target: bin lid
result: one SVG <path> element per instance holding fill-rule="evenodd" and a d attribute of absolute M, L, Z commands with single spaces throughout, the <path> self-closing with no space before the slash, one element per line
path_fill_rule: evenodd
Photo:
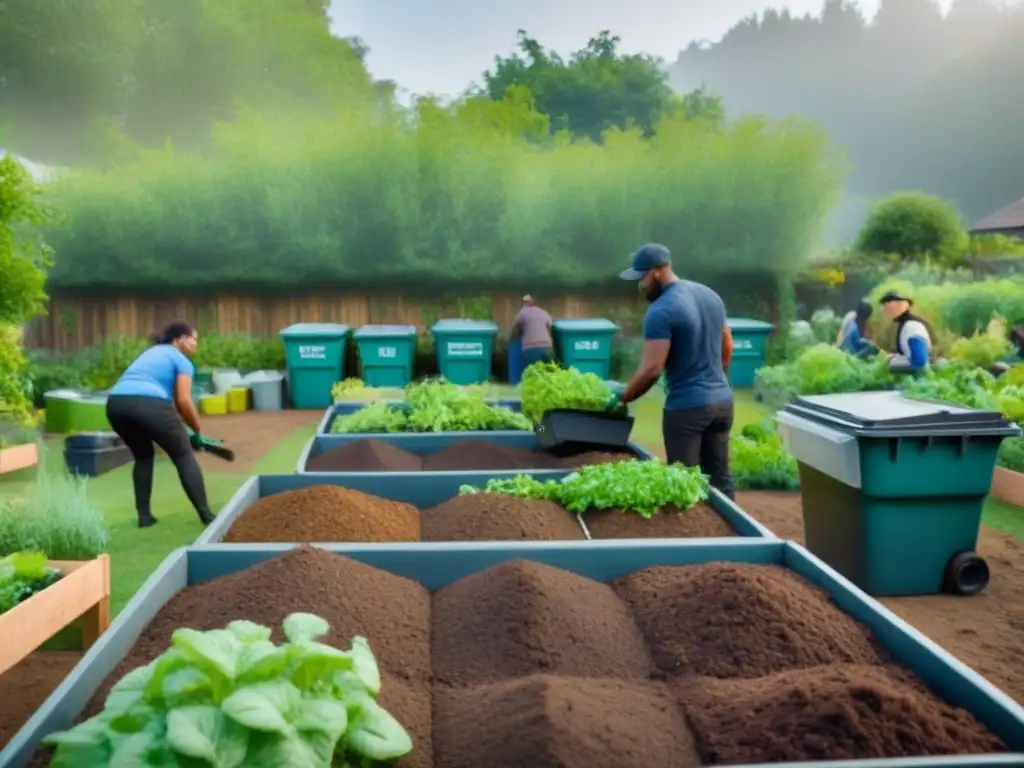
<path fill-rule="evenodd" d="M 280 331 L 279 336 L 284 339 L 295 337 L 331 337 L 336 338 L 346 336 L 350 330 L 349 326 L 341 324 L 327 323 L 298 323 L 290 326 Z"/>
<path fill-rule="evenodd" d="M 773 324 L 758 320 L 746 318 L 727 318 L 727 324 L 731 331 L 735 331 L 761 333 L 770 333 L 774 328 Z"/>
<path fill-rule="evenodd" d="M 44 398 L 53 399 L 79 399 L 84 395 L 83 391 L 71 389 L 58 389 L 56 390 L 51 390 L 44 393 Z"/>
<path fill-rule="evenodd" d="M 1019 428 L 1007 421 L 999 412 L 969 409 L 942 402 L 910 399 L 892 391 L 879 391 L 801 397 L 788 405 L 783 411 L 847 433 L 866 437 L 873 436 L 884 437 L 946 435 L 1014 435 L 1019 433 Z"/>
<path fill-rule="evenodd" d="M 434 333 L 443 332 L 464 332 L 494 334 L 498 331 L 498 327 L 493 321 L 487 321 L 464 319 L 443 319 L 436 322 L 431 329 Z"/>
<path fill-rule="evenodd" d="M 357 330 L 354 334 L 354 338 L 375 337 L 411 337 L 417 335 L 417 328 L 412 325 L 364 325 Z"/>
<path fill-rule="evenodd" d="M 553 321 L 553 327 L 558 331 L 583 332 L 618 332 L 619 326 L 607 319 L 603 318 L 561 318 Z"/>

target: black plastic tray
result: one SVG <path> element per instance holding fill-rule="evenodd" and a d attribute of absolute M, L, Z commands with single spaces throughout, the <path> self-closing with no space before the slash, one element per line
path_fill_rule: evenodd
<path fill-rule="evenodd" d="M 65 448 L 72 450 L 93 450 L 120 446 L 124 443 L 116 433 L 105 431 L 88 431 L 74 434 L 65 438 Z"/>
<path fill-rule="evenodd" d="M 624 452 L 629 450 L 629 441 L 635 418 L 590 411 L 567 409 L 556 409 L 545 413 L 536 431 L 541 448 L 561 455 L 586 451 Z"/>
<path fill-rule="evenodd" d="M 70 474 L 78 476 L 96 477 L 126 464 L 132 460 L 132 454 L 126 445 L 97 449 L 65 449 L 64 453 L 65 463 Z"/>

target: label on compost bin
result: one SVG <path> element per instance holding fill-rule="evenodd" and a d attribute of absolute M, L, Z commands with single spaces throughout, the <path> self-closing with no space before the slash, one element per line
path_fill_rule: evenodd
<path fill-rule="evenodd" d="M 574 351 L 596 351 L 599 349 L 600 345 L 598 341 L 588 340 L 574 342 Z"/>
<path fill-rule="evenodd" d="M 484 353 L 484 345 L 480 342 L 447 342 L 447 355 L 450 357 L 482 357 Z"/>
<path fill-rule="evenodd" d="M 391 359 L 397 358 L 397 348 L 389 346 L 383 346 L 378 348 L 378 355 L 380 358 Z"/>
<path fill-rule="evenodd" d="M 747 339 L 734 340 L 734 349 L 739 350 L 752 350 L 753 346 L 752 341 Z"/>
<path fill-rule="evenodd" d="M 306 360 L 326 360 L 326 345 L 300 345 L 298 349 L 299 355 L 300 358 Z"/>

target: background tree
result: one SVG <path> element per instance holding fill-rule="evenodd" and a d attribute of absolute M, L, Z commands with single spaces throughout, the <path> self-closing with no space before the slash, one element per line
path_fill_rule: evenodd
<path fill-rule="evenodd" d="M 932 259 L 945 264 L 952 264 L 963 260 L 968 244 L 968 238 L 957 212 L 943 200 L 919 192 L 896 193 L 876 204 L 858 234 L 856 248 L 864 254 L 896 254 L 907 260 L 919 261 Z"/>

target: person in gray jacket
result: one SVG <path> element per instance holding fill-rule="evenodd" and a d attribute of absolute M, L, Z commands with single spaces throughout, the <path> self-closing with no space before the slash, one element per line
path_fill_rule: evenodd
<path fill-rule="evenodd" d="M 529 294 L 522 297 L 522 307 L 515 319 L 511 333 L 511 341 L 520 340 L 522 345 L 524 369 L 537 362 L 547 362 L 552 360 L 552 319 L 550 315 L 536 304 Z"/>

